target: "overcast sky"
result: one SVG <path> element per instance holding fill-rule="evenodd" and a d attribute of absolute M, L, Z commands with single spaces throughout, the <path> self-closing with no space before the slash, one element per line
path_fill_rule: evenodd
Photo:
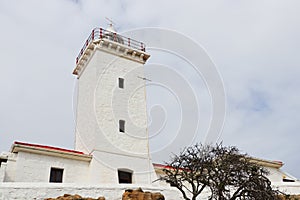
<path fill-rule="evenodd" d="M 299 127 L 300 117 L 300 50 L 300 1 L 292 0 L 211 1 L 123 1 L 37 0 L 18 1 L 14 0 L 0 0 L 0 23 L 1 27 L 0 48 L 1 67 L 0 92 L 0 151 L 8 151 L 14 140 L 69 148 L 73 148 L 74 137 L 73 95 L 76 78 L 72 73 L 75 66 L 75 59 L 84 42 L 94 27 L 108 27 L 105 17 L 109 17 L 115 21 L 117 28 L 120 32 L 143 27 L 159 27 L 177 31 L 185 35 L 204 47 L 217 67 L 224 82 L 227 101 L 227 114 L 221 140 L 227 145 L 234 145 L 253 156 L 266 159 L 284 161 L 286 171 L 299 178 L 300 174 L 298 167 L 300 163 Z"/>

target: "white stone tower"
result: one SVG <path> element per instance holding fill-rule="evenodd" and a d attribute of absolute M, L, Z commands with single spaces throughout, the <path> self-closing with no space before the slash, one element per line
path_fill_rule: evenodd
<path fill-rule="evenodd" d="M 73 73 L 77 75 L 78 81 L 76 121 L 76 136 L 75 149 L 92 155 L 93 158 L 90 164 L 89 181 L 92 183 L 126 183 L 151 184 L 156 178 L 149 153 L 149 145 L 147 125 L 146 95 L 143 65 L 151 55 L 145 53 L 145 44 L 117 34 L 111 25 L 107 30 L 100 28 L 95 28 L 85 43 L 76 60 L 76 67 Z"/>

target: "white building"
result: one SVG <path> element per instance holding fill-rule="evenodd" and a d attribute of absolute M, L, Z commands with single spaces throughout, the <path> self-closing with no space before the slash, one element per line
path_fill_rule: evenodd
<path fill-rule="evenodd" d="M 5 182 L 53 182 L 68 182 L 72 183 L 83 182 L 98 184 L 110 184 L 127 183 L 150 184 L 157 179 L 149 154 L 149 146 L 147 126 L 146 95 L 143 65 L 150 56 L 145 51 L 145 45 L 135 40 L 121 36 L 110 26 L 108 30 L 97 28 L 93 30 L 76 60 L 76 66 L 73 72 L 78 79 L 75 152 L 67 150 L 39 145 L 16 142 L 12 147 L 11 152 L 6 155 L 2 155 L 1 180 Z"/>
<path fill-rule="evenodd" d="M 79 57 L 74 73 L 78 78 L 77 118 L 76 119 L 76 138 L 75 149 L 94 156 L 90 164 L 90 174 L 89 181 L 93 183 L 118 183 L 118 179 L 116 175 L 123 176 L 127 176 L 128 182 L 145 184 L 149 184 L 156 179 L 153 166 L 149 154 L 149 145 L 147 127 L 147 121 L 145 81 L 139 77 L 144 77 L 144 72 L 143 65 L 149 57 L 145 52 L 145 47 L 143 43 L 127 38 L 120 36 L 110 27 L 110 31 L 99 29 L 94 29 L 84 51 Z"/>
<path fill-rule="evenodd" d="M 61 188 L 68 184 L 75 184 L 71 187 L 76 188 L 76 184 L 98 185 L 115 185 L 126 183 L 131 183 L 135 185 L 146 185 L 155 187 L 154 182 L 162 172 L 163 165 L 153 164 L 149 154 L 149 145 L 147 125 L 146 97 L 144 73 L 143 65 L 150 56 L 145 51 L 145 44 L 119 35 L 111 27 L 107 30 L 97 28 L 93 30 L 76 60 L 76 67 L 73 72 L 78 78 L 76 130 L 75 150 L 71 150 L 41 145 L 19 142 L 15 142 L 9 152 L 0 154 L 0 197 L 4 190 L 8 194 L 16 193 L 16 188 L 22 188 L 21 183 L 41 184 L 48 187 L 47 183 L 62 183 Z M 255 159 L 271 171 L 269 178 L 273 184 L 281 187 L 292 193 L 300 193 L 299 182 L 293 177 L 281 171 L 282 162 L 268 161 Z M 162 184 L 161 187 L 165 186 L 172 191 L 167 185 Z M 32 187 L 28 186 L 28 190 L 39 186 Z"/>
<path fill-rule="evenodd" d="M 93 156 L 76 151 L 40 145 L 16 142 L 12 146 L 11 151 L 5 154 L 1 154 L 1 164 L 0 181 L 3 182 L 51 182 L 63 182 L 70 183 L 83 182 L 88 182 L 89 166 Z"/>

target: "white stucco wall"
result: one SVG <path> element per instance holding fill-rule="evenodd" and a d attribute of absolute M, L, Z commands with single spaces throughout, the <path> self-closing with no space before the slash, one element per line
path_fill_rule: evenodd
<path fill-rule="evenodd" d="M 269 178 L 271 182 L 282 182 L 282 181 L 284 174 L 280 169 L 273 168 L 267 167 L 266 168 L 269 172 L 268 178 Z"/>
<path fill-rule="evenodd" d="M 41 200 L 52 197 L 56 197 L 60 196 L 64 194 L 78 194 L 84 197 L 99 198 L 97 197 L 104 196 L 108 200 L 120 200 L 122 197 L 122 195 L 126 189 L 136 189 L 140 187 L 145 191 L 155 192 L 159 192 L 164 195 L 166 200 L 179 200 L 183 199 L 180 192 L 174 188 L 165 188 L 153 187 L 145 185 L 125 185 L 127 184 L 119 185 L 101 185 L 103 186 L 95 185 L 66 184 L 47 184 L 21 183 L 0 183 L 0 200 L 9 200 L 13 199 L 32 200 L 32 199 Z M 203 194 L 201 197 L 203 198 L 207 196 L 207 194 Z"/>
<path fill-rule="evenodd" d="M 89 162 L 70 159 L 52 156 L 36 154 L 32 153 L 24 152 L 18 152 L 18 154 L 13 154 L 15 157 L 15 161 L 11 159 L 8 160 L 5 175 L 4 181 L 7 182 L 49 182 L 50 175 L 50 171 L 51 167 L 64 169 L 63 174 L 63 182 L 68 183 L 80 182 L 83 183 L 88 181 Z"/>
<path fill-rule="evenodd" d="M 5 163 L 1 163 L 0 170 L 0 182 L 3 182 L 5 177 L 5 173 L 7 164 Z"/>
<path fill-rule="evenodd" d="M 158 192 L 162 193 L 165 197 L 166 200 L 181 200 L 183 199 L 181 194 L 178 190 L 174 188 L 160 187 L 156 187 L 145 185 L 125 185 L 127 184 L 119 185 L 95 185 L 73 184 L 67 184 L 47 183 L 43 184 L 37 183 L 0 183 L 0 200 L 10 200 L 15 199 L 26 200 L 30 200 L 34 199 L 38 200 L 42 200 L 46 198 L 62 196 L 64 194 L 78 194 L 84 197 L 99 198 L 97 197 L 104 196 L 108 200 L 120 200 L 123 194 L 126 189 L 135 189 L 141 187 L 143 191 Z M 286 184 L 288 185 L 283 185 L 279 188 L 283 191 L 290 194 L 300 194 L 300 185 L 294 185 Z M 206 199 L 210 194 L 206 191 L 201 194 L 198 199 Z"/>
<path fill-rule="evenodd" d="M 149 148 L 147 127 L 147 123 L 145 83 L 143 79 L 144 75 L 143 64 L 127 58 L 122 57 L 122 52 L 119 57 L 115 53 L 108 53 L 106 47 L 97 47 L 91 56 L 83 72 L 78 79 L 78 88 L 76 130 L 76 150 L 82 151 L 93 155 L 93 160 L 91 163 L 91 168 L 90 179 L 92 183 L 117 183 L 117 172 L 118 168 L 125 168 L 133 171 L 133 179 L 135 183 L 148 184 L 156 178 L 149 153 Z M 125 133 L 119 133 L 119 120 L 125 120 Z M 124 78 L 124 89 L 118 88 L 118 78 Z"/>
<path fill-rule="evenodd" d="M 142 155 L 148 157 L 148 145 L 147 124 L 145 90 L 145 84 L 143 79 L 137 77 L 144 77 L 142 64 L 137 62 L 114 55 L 97 49 L 88 63 L 83 73 L 78 80 L 78 100 L 76 125 L 76 150 L 82 151 L 89 153 L 94 150 L 98 150 L 119 153 L 128 152 L 132 154 Z M 126 133 L 119 133 L 118 127 L 119 119 L 126 120 Z M 125 89 L 118 88 L 118 78 L 121 77 L 125 79 Z"/>
<path fill-rule="evenodd" d="M 90 183 L 97 183 L 101 182 L 101 184 L 118 184 L 118 175 L 117 173 L 118 169 L 125 169 L 133 170 L 132 181 L 135 184 L 147 184 L 151 183 L 157 179 L 157 177 L 152 164 L 148 164 L 148 158 L 128 156 L 116 154 L 112 154 L 105 152 L 98 152 L 94 152 L 94 157 L 91 162 L 90 175 L 91 173 Z M 158 183 L 154 183 L 153 185 L 158 185 Z"/>
<path fill-rule="evenodd" d="M 4 176 L 3 181 L 7 182 L 11 182 L 15 180 L 16 172 L 16 164 L 17 154 L 11 153 L 8 154 L 7 162 L 5 163 L 6 165 L 6 167 L 2 169 L 4 172 Z"/>

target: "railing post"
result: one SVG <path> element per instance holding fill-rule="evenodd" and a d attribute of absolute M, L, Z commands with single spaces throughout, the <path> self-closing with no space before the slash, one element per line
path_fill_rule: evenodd
<path fill-rule="evenodd" d="M 102 40 L 105 36 L 106 33 L 107 35 L 107 39 L 112 40 L 116 42 L 122 43 L 122 44 L 126 45 L 126 39 L 127 41 L 127 46 L 133 48 L 137 50 L 140 50 L 145 52 L 145 48 L 146 48 L 144 43 L 139 41 L 133 40 L 131 38 L 122 36 L 117 34 L 118 33 L 108 31 L 102 28 L 97 28 L 93 29 L 91 34 L 85 42 L 84 45 L 76 59 L 76 64 L 78 64 L 80 59 L 84 52 L 84 51 L 90 43 L 96 39 L 100 39 Z M 121 41 L 117 41 L 119 37 L 120 39 L 121 37 Z M 99 34 L 98 32 L 99 30 Z M 112 37 L 114 38 L 111 38 Z"/>
<path fill-rule="evenodd" d="M 116 37 L 117 39 L 116 34 L 117 33 L 114 33 L 113 36 L 114 36 L 113 41 L 117 41 Z"/>

